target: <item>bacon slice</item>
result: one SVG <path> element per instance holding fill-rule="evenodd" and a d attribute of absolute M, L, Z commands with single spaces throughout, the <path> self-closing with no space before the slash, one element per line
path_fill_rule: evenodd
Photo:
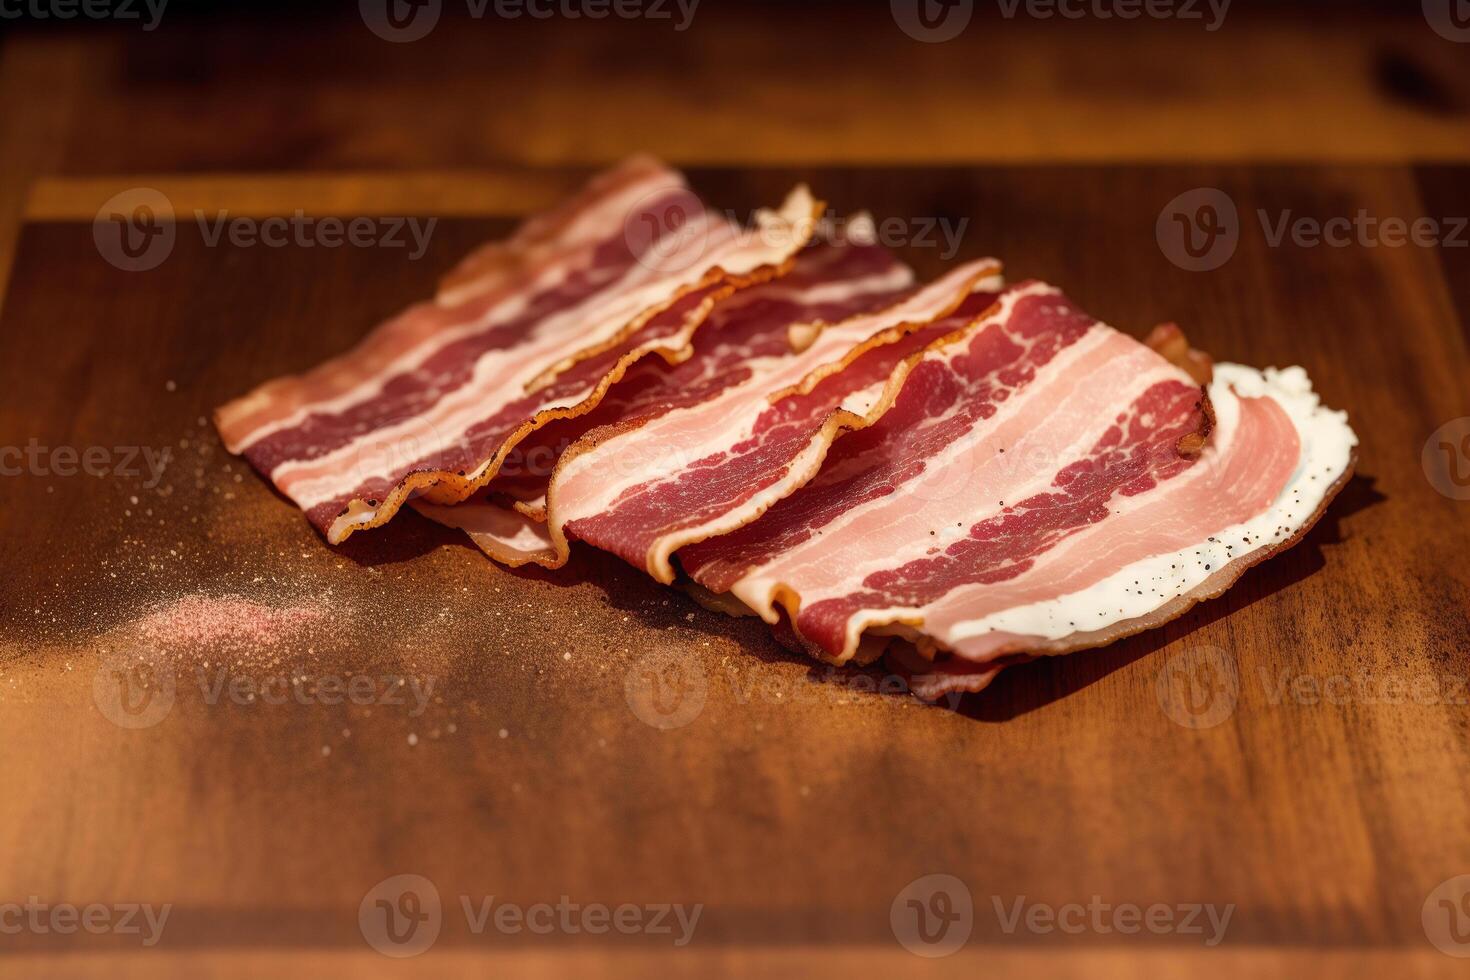
<path fill-rule="evenodd" d="M 1220 593 L 1247 567 L 1299 539 L 1350 473 L 1356 441 L 1342 414 L 1322 409 L 1301 369 L 1262 372 L 1221 364 L 1204 398 L 1191 375 L 1149 348 L 1085 315 L 1050 286 L 1029 282 L 1005 292 L 991 315 L 933 346 L 912 369 L 893 407 L 875 425 L 838 440 L 818 477 L 737 532 L 684 549 L 680 562 L 695 581 L 711 591 L 728 591 L 773 625 L 786 616 L 810 652 L 837 663 L 853 658 L 865 633 L 895 635 L 910 644 L 903 667 L 912 674 L 914 654 L 936 665 L 916 678 L 915 691 L 931 694 L 980 689 L 1014 656 L 1056 653 L 1103 644 L 1179 615 L 1195 601 Z"/>
<path fill-rule="evenodd" d="M 822 326 L 891 305 L 911 294 L 914 273 L 883 247 L 845 242 L 814 244 L 799 255 L 790 273 L 778 280 L 755 286 L 719 303 L 694 339 L 692 357 L 678 365 L 650 359 L 634 367 L 591 413 L 547 426 L 519 446 L 489 490 L 516 501 L 516 509 L 544 523 L 547 486 L 556 460 L 583 435 L 608 424 L 628 430 L 669 411 L 696 406 L 752 378 L 752 364 L 768 363 L 789 354 L 793 329 L 820 331 Z"/>
<path fill-rule="evenodd" d="M 543 424 L 588 411 L 631 365 L 652 352 L 674 362 L 688 355 L 691 336 L 717 301 L 736 290 L 781 275 L 811 235 L 822 207 L 802 186 L 791 193 L 778 213 L 761 212 L 752 232 L 702 207 L 676 172 L 641 157 L 605 174 L 556 211 L 530 221 L 506 241 L 477 251 L 446 279 L 437 301 L 416 305 L 373 331 L 356 349 L 303 375 L 275 380 L 216 411 L 216 423 L 228 450 L 245 455 L 336 545 L 355 531 L 385 523 L 409 497 L 421 493 L 442 504 L 464 500 L 492 479 L 512 446 Z"/>
<path fill-rule="evenodd" d="M 927 344 L 969 322 L 990 306 L 1001 284 L 994 259 L 967 263 L 925 287 L 906 291 L 892 304 L 827 325 L 812 326 L 851 305 L 872 306 L 870 290 L 854 297 L 852 277 L 841 270 L 855 262 L 872 262 L 872 251 L 814 249 L 804 258 L 809 266 L 800 280 L 788 278 L 736 298 L 741 303 L 760 304 L 785 292 L 785 304 L 759 309 L 756 325 L 734 310 L 734 343 L 720 346 L 723 330 L 704 335 L 713 345 L 707 361 L 695 359 L 639 394 L 630 394 L 625 413 L 579 439 L 561 457 L 546 493 L 545 527 L 511 518 L 504 509 L 484 502 L 471 507 L 418 507 L 429 517 L 466 530 L 489 555 L 512 565 L 531 561 L 553 568 L 565 562 L 571 537 L 615 553 L 667 584 L 676 576 L 670 557 L 681 547 L 740 527 L 814 476 L 837 433 L 872 423 L 889 405 L 913 356 Z M 900 283 L 887 271 L 875 283 L 892 294 Z M 534 500 L 520 509 L 535 516 Z"/>

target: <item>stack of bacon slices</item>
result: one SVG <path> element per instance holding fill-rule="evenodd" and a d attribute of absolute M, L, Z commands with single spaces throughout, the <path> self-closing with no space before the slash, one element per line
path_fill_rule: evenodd
<path fill-rule="evenodd" d="M 881 246 L 814 240 L 823 206 L 801 186 L 747 229 L 703 206 L 677 173 L 642 157 L 601 176 L 568 202 L 471 255 L 445 281 L 437 297 L 388 320 L 351 351 L 302 375 L 273 380 L 216 412 L 225 446 L 249 459 L 333 543 L 386 522 L 404 505 L 468 533 L 489 556 L 508 565 L 562 566 L 574 539 L 612 552 L 664 583 L 680 582 L 708 606 L 767 620 L 783 640 L 831 663 L 868 663 L 886 654 L 921 697 L 982 689 L 1007 662 L 1098 646 L 1165 622 L 1229 587 L 1247 568 L 1300 540 L 1353 471 L 1356 439 L 1343 414 L 1321 407 L 1304 372 L 1212 363 L 1169 325 L 1140 342 L 1086 315 L 1055 288 L 1035 280 L 1006 286 L 993 259 L 967 263 L 926 284 Z"/>

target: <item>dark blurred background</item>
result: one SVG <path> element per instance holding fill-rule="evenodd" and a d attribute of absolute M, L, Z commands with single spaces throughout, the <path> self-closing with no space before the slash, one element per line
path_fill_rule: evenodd
<path fill-rule="evenodd" d="M 440 168 L 602 163 L 642 148 L 682 163 L 910 162 L 1458 157 L 1470 151 L 1470 48 L 1435 32 L 1434 2 L 1291 2 L 1264 0 L 1148 0 L 1173 16 L 1123 19 L 1115 12 L 1146 8 L 1143 0 L 1060 0 L 1022 0 L 815 1 L 617 0 L 640 16 L 570 17 L 579 0 L 528 0 L 551 17 L 496 15 L 520 9 L 519 0 L 343 0 L 315 3 L 170 1 L 156 17 L 144 0 L 86 0 L 109 17 L 57 18 L 54 12 L 82 0 L 1 0 L 4 186 L 9 194 L 26 175 L 162 170 Z M 438 21 L 417 41 L 386 42 L 367 25 L 389 3 L 416 34 L 438 12 Z M 1449 18 L 1463 0 L 1440 0 Z"/>
<path fill-rule="evenodd" d="M 344 0 L 328 3 L 171 0 L 0 0 L 0 287 L 4 283 L 20 218 L 78 217 L 101 199 L 84 179 L 169 174 L 299 175 L 419 173 L 413 188 L 398 180 L 381 190 L 405 199 L 376 203 L 426 212 L 455 209 L 503 212 L 508 204 L 486 181 L 509 170 L 523 196 L 527 169 L 594 167 L 636 151 L 651 151 L 677 164 L 715 166 L 1116 162 L 1201 160 L 1245 162 L 1454 160 L 1470 155 L 1470 23 L 1457 0 L 1395 3 L 1261 0 L 917 0 L 827 2 L 703 0 Z M 287 196 L 319 206 L 319 188 L 307 183 Z M 539 207 L 567 185 L 556 179 L 541 198 L 508 202 Z M 374 201 L 332 201 L 328 206 L 364 208 Z"/>

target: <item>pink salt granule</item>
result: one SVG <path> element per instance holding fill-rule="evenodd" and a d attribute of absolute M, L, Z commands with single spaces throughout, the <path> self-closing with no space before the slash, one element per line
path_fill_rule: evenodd
<path fill-rule="evenodd" d="M 161 647 L 216 646 L 269 646 L 290 636 L 323 617 L 323 608 L 314 605 L 274 607 L 237 596 L 212 597 L 200 594 L 191 594 L 175 600 L 149 613 L 133 624 L 142 638 Z"/>

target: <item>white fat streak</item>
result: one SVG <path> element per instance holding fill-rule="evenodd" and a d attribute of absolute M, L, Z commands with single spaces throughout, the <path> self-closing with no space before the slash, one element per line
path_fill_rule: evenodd
<path fill-rule="evenodd" d="M 674 576 L 669 557 L 680 547 L 736 530 L 788 495 L 806 480 L 811 470 L 817 466 L 827 447 L 825 440 L 813 438 L 793 462 L 784 478 L 754 495 L 738 508 L 696 527 L 682 528 L 675 532 L 660 536 L 649 550 L 649 567 L 661 582 L 670 583 Z"/>
<path fill-rule="evenodd" d="M 464 431 L 476 421 L 494 414 L 539 374 L 546 357 L 563 345 L 545 340 L 541 343 L 488 352 L 476 362 L 468 382 L 436 401 L 429 411 L 392 425 L 374 429 L 315 459 L 283 461 L 270 475 L 272 480 L 304 510 L 351 491 L 374 478 L 395 475 L 407 462 L 405 455 L 422 458 L 458 443 Z M 293 474 L 326 468 L 318 477 L 293 479 Z M 404 447 L 405 451 L 364 452 L 384 447 Z"/>
<path fill-rule="evenodd" d="M 1211 574 L 1203 565 L 1218 569 L 1241 555 L 1228 553 L 1224 545 L 1247 538 L 1268 544 L 1281 540 L 1274 532 L 1282 526 L 1294 532 L 1320 508 L 1329 489 L 1344 473 L 1357 440 L 1345 413 L 1322 406 L 1305 371 L 1299 367 L 1258 370 L 1237 364 L 1217 363 L 1210 391 L 1219 429 L 1235 432 L 1240 411 L 1237 397 L 1271 397 L 1282 407 L 1295 427 L 1303 448 L 1296 470 L 1272 505 L 1256 517 L 1214 533 L 1215 542 L 1201 541 L 1175 552 L 1157 555 L 1132 564 L 1092 586 L 1067 596 L 1006 610 L 981 618 L 957 622 L 938 639 L 953 647 L 991 631 L 1056 640 L 1078 631 L 1081 625 L 1092 631 L 1146 615 L 1169 600 L 1195 589 Z M 1140 596 L 1133 584 L 1143 580 L 1154 586 Z"/>
<path fill-rule="evenodd" d="M 529 560 L 536 557 L 554 557 L 556 550 L 544 526 L 517 512 L 488 502 L 478 501 L 452 506 L 444 506 L 414 501 L 410 505 L 422 515 L 442 525 L 462 530 L 485 552 L 498 560 Z"/>
<path fill-rule="evenodd" d="M 622 293 L 614 306 L 599 294 L 580 305 L 545 319 L 534 329 L 529 344 L 488 352 L 477 361 L 470 381 L 440 398 L 428 411 L 391 426 L 375 429 L 314 460 L 286 460 L 271 473 L 271 479 L 303 509 L 343 496 L 372 479 L 397 477 L 404 461 L 395 453 L 373 453 L 374 459 L 363 459 L 363 447 L 411 445 L 417 457 L 432 455 L 460 443 L 465 430 L 523 393 L 526 385 L 539 376 L 548 360 L 561 353 L 573 353 L 607 340 L 640 312 L 651 307 L 680 282 L 687 284 L 701 277 L 705 269 L 719 264 L 736 276 L 782 256 L 781 246 L 762 246 L 758 236 L 737 235 L 710 252 L 708 259 L 691 266 L 677 278 L 645 273 L 640 288 Z M 575 404 L 593 389 L 589 384 L 575 395 L 541 402 L 534 411 Z M 597 327 L 570 335 L 564 325 L 580 317 L 597 318 Z M 292 473 L 312 471 L 327 468 L 321 476 L 292 480 Z M 469 475 L 474 479 L 483 472 L 488 460 Z"/>
<path fill-rule="evenodd" d="M 879 401 L 887 387 L 887 380 L 885 379 L 867 387 L 851 393 L 845 397 L 840 406 L 841 409 L 860 416 L 866 416 Z"/>
<path fill-rule="evenodd" d="M 899 493 L 850 508 L 805 541 L 772 557 L 768 563 L 749 572 L 732 587 L 732 592 L 773 622 L 778 617 L 774 607 L 775 588 L 782 583 L 791 584 L 803 567 L 828 565 L 827 557 L 843 551 L 842 544 L 835 544 L 849 527 L 876 511 L 895 509 L 904 520 L 913 518 L 913 493 Z M 927 462 L 926 472 L 940 471 L 972 451 L 976 443 L 989 439 L 991 433 L 1037 397 L 1047 397 L 1045 378 L 1039 378 L 1016 395 L 999 404 L 996 415 L 973 426 L 963 437 L 946 447 L 944 452 Z M 996 324 L 1007 322 L 1020 299 L 1059 292 L 1053 287 L 1037 283 L 1002 296 L 994 313 L 974 325 L 966 340 L 926 352 L 924 361 L 948 361 L 968 349 L 969 340 Z M 1045 373 L 1064 373 L 1072 363 L 1088 355 L 1115 333 L 1100 323 L 1046 365 Z M 861 581 L 869 572 L 893 567 L 896 556 L 888 552 L 874 556 L 866 566 L 853 566 L 853 554 L 843 564 L 842 582 Z M 965 529 L 946 530 L 947 537 L 928 537 L 912 542 L 922 551 L 951 542 L 984 516 L 969 512 Z M 809 583 L 796 587 L 805 605 L 821 600 L 827 593 Z M 945 517 L 939 523 L 950 525 L 953 519 Z M 1097 437 L 1085 434 L 1077 441 Z M 1014 447 L 1024 457 L 1024 447 Z M 826 470 L 819 479 L 824 481 L 828 474 Z M 833 479 L 843 476 L 833 471 Z M 867 398 L 868 390 L 858 394 Z"/>
<path fill-rule="evenodd" d="M 739 430 L 732 433 L 730 419 L 758 400 L 771 371 L 785 358 L 755 358 L 746 364 L 753 374 L 745 383 L 727 389 L 712 399 L 687 407 L 673 409 L 628 432 L 609 439 L 566 461 L 557 474 L 559 518 L 564 522 L 603 513 L 611 508 L 614 501 L 632 487 L 663 481 L 684 471 L 688 464 L 724 446 L 749 438 L 758 411 L 743 419 Z"/>
<path fill-rule="evenodd" d="M 1002 492 L 1013 504 L 1054 489 L 1057 472 L 1072 461 L 1085 459 L 1104 434 L 1116 424 L 1117 410 L 1127 410 L 1126 402 L 1110 410 L 1088 414 L 1091 428 L 1078 428 L 1070 441 L 1048 454 L 1050 465 L 1035 472 L 1027 482 L 989 492 L 982 509 L 967 512 L 965 500 L 957 494 L 948 512 L 923 515 L 945 532 L 928 539 L 912 539 L 926 552 L 926 542 L 941 550 L 965 537 L 976 524 L 1000 515 L 1006 509 L 990 499 Z M 925 556 L 921 554 L 886 554 L 875 554 L 866 561 L 850 563 L 842 583 L 831 583 L 825 594 L 803 594 L 804 603 L 849 593 L 852 581 L 863 581 L 867 576 Z M 1131 377 L 1129 388 L 1117 391 L 1130 397 L 1160 382 L 1179 379 L 1179 369 L 1163 361 L 1146 348 L 1137 345 L 1135 354 L 1147 354 L 1157 365 Z M 855 642 L 870 625 L 881 625 L 894 613 L 892 609 L 860 612 L 847 624 L 848 644 Z M 1054 414 L 1064 418 L 1075 415 L 1071 403 L 1085 401 L 1089 393 L 1083 385 L 1068 392 Z M 1126 498 L 1115 495 L 1108 505 L 1114 520 L 1130 510 Z M 909 607 L 900 615 L 909 620 L 930 615 L 933 605 L 921 608 Z M 1024 460 L 1030 449 L 1025 437 L 1010 449 Z M 941 468 L 958 455 L 952 451 L 939 458 Z M 888 507 L 895 522 L 902 521 L 904 515 Z M 1040 396 L 1042 390 L 1034 384 L 1027 389 Z M 1150 496 L 1145 494 L 1133 499 L 1146 502 Z M 1112 328 L 1102 327 L 1105 340 Z M 980 591 L 985 586 L 969 586 Z"/>
<path fill-rule="evenodd" d="M 644 179 L 634 182 L 616 193 L 609 195 L 583 211 L 558 234 L 559 241 L 575 243 L 592 242 L 606 238 L 608 229 L 621 226 L 639 205 L 643 204 L 656 194 L 686 191 L 686 184 L 677 173 L 670 171 L 656 171 Z"/>
<path fill-rule="evenodd" d="M 575 264 L 568 260 L 582 255 L 568 255 L 564 252 L 561 259 L 540 268 L 517 292 L 477 315 L 437 331 L 401 354 L 380 371 L 353 388 L 333 398 L 310 403 L 282 418 L 262 425 L 241 440 L 239 452 L 274 433 L 300 426 L 312 413 L 336 414 L 378 396 L 388 380 L 416 369 L 438 351 L 462 339 L 513 319 L 523 312 L 532 297 L 558 287 L 567 279 Z M 678 186 L 677 175 L 660 173 L 634 184 L 590 209 L 581 221 L 575 223 L 562 240 L 569 246 L 591 239 L 595 230 L 605 237 L 610 226 L 620 222 L 636 203 L 665 185 Z M 473 282 L 457 290 L 442 293 L 436 300 L 439 306 L 452 308 L 480 291 Z"/>
<path fill-rule="evenodd" d="M 263 439 L 277 432 L 297 428 L 312 414 L 340 414 L 358 404 L 377 398 L 389 380 L 415 370 L 440 350 L 462 339 L 513 319 L 523 311 L 532 295 L 557 287 L 567 276 L 571 267 L 564 262 L 542 269 L 523 291 L 518 292 L 479 315 L 441 329 L 400 355 L 365 381 L 335 397 L 311 402 L 280 418 L 260 426 L 240 441 L 238 452 L 242 452 Z M 403 315 L 414 315 L 416 308 Z"/>
<path fill-rule="evenodd" d="M 769 406 L 767 395 L 791 386 L 884 328 L 927 315 L 954 296 L 951 274 L 895 307 L 843 321 L 825 330 L 818 343 L 797 354 L 754 359 L 743 365 L 751 372 L 746 381 L 696 405 L 673 409 L 633 430 L 607 440 L 567 461 L 558 475 L 558 518 L 564 523 L 607 512 L 624 493 L 637 486 L 657 484 L 680 475 L 693 462 L 753 437 L 755 422 Z"/>
<path fill-rule="evenodd" d="M 814 340 L 800 353 L 803 363 L 813 365 L 802 376 L 825 363 L 838 361 L 853 347 L 883 330 L 907 322 L 927 323 L 937 317 L 936 307 L 941 309 L 954 303 L 956 283 L 974 274 L 979 267 L 993 263 L 992 259 L 972 261 L 956 268 L 918 290 L 915 294 L 893 307 L 862 314 L 831 325 L 822 325 Z M 813 331 L 813 324 L 798 324 L 789 330 L 793 345 L 799 347 Z M 984 282 L 999 282 L 1000 276 L 985 277 Z M 970 292 L 982 291 L 977 284 Z"/>
<path fill-rule="evenodd" d="M 1057 470 L 1071 460 L 1083 458 L 1115 422 L 1115 411 L 1077 413 L 1072 405 L 1096 394 L 1080 385 L 1067 393 L 1054 414 L 1065 416 L 1082 414 L 1093 426 L 1077 429 L 1068 442 L 1045 453 L 1047 465 L 1034 472 L 1026 482 L 986 488 L 986 497 L 978 503 L 972 494 L 955 491 L 936 501 L 914 496 L 923 491 L 914 485 L 846 512 L 815 535 L 749 574 L 731 589 L 750 605 L 763 610 L 773 603 L 778 584 L 795 585 L 804 606 L 850 593 L 853 582 L 862 582 L 867 576 L 940 551 L 966 536 L 974 525 L 1003 513 L 1002 499 L 1020 501 L 1052 489 Z M 928 485 L 950 486 L 957 476 L 966 478 L 966 484 L 983 483 L 987 476 L 965 460 L 1033 399 L 1052 397 L 1038 381 L 1002 404 L 1001 412 L 972 429 L 925 463 Z M 1117 334 L 1099 323 L 1091 343 L 1079 342 L 1047 367 L 1064 375 L 1070 364 Z M 1177 369 L 1161 362 L 1156 369 L 1136 377 L 1140 387 L 1177 377 Z M 1030 435 L 1045 432 L 1040 428 L 1009 445 L 1007 453 L 1025 464 L 1031 451 Z M 916 516 L 938 533 L 914 537 Z M 827 555 L 844 554 L 840 575 L 834 576 Z M 848 625 L 853 641 L 866 626 L 856 619 Z M 897 545 L 882 530 L 905 530 Z M 859 522 L 866 545 L 850 540 Z M 990 466 L 1007 466 L 997 455 L 986 461 Z M 874 514 L 886 519 L 883 529 L 873 526 Z M 920 613 L 911 607 L 903 615 L 911 620 Z M 804 572 L 813 568 L 819 578 L 812 580 Z M 871 547 L 876 539 L 886 542 L 882 548 Z"/>
<path fill-rule="evenodd" d="M 780 234 L 792 234 L 810 214 L 814 201 L 803 186 L 790 193 L 780 213 L 762 209 L 757 215 L 760 230 L 746 234 L 712 211 L 700 215 L 709 227 L 707 234 L 725 232 L 728 238 L 700 246 L 712 253 L 708 262 L 694 264 L 679 277 L 659 276 L 656 267 L 630 266 L 623 275 L 580 305 L 536 324 L 531 336 L 545 336 L 566 320 L 606 303 L 604 293 L 650 278 L 671 293 L 680 283 L 700 276 L 704 269 L 723 263 L 732 274 L 743 274 L 761 263 L 770 252 L 784 256 L 790 249 L 778 239 Z M 403 354 L 363 383 L 336 397 L 304 406 L 285 418 L 262 426 L 239 441 L 238 453 L 274 432 L 299 426 L 312 413 L 339 413 L 379 395 L 387 381 L 415 369 L 447 345 L 510 320 L 522 313 L 532 297 L 563 283 L 574 265 L 564 260 L 543 268 L 517 293 L 476 317 L 440 331 Z M 677 176 L 660 172 L 599 203 L 573 225 L 565 238 L 573 242 L 594 237 L 594 232 L 619 222 L 639 201 L 658 191 L 684 186 Z M 598 344 L 615 331 L 577 338 L 573 352 Z M 455 295 L 470 295 L 476 290 L 471 286 L 439 296 L 439 305 L 455 306 Z M 730 261 L 725 252 L 737 254 L 753 241 L 758 247 L 749 249 L 752 260 L 744 264 Z M 774 239 L 770 248 L 760 247 Z"/>
<path fill-rule="evenodd" d="M 930 500 L 926 487 L 936 484 L 948 488 L 956 475 L 967 476 L 966 484 L 974 484 L 984 475 L 975 472 L 974 454 L 978 446 L 991 440 L 996 430 L 1037 399 L 1055 398 L 1042 377 L 999 405 L 996 415 L 978 423 L 927 462 L 925 473 L 917 479 L 922 485 L 907 485 L 896 493 L 868 502 L 867 506 L 851 508 L 797 548 L 779 556 L 776 563 L 761 572 L 762 576 L 786 581 L 801 568 L 800 554 L 812 552 L 820 565 L 820 554 L 844 551 L 843 533 L 859 522 L 886 512 L 891 524 L 913 525 L 916 516 L 942 533 L 920 538 L 907 534 L 905 542 L 914 550 L 905 556 L 888 551 L 858 561 L 856 552 L 844 566 L 842 582 L 862 581 L 869 574 L 924 555 L 932 548 L 942 549 L 967 535 L 971 526 L 1002 513 L 1001 499 L 1019 501 L 1051 488 L 1057 470 L 1067 461 L 1083 456 L 1114 423 L 1113 412 L 1098 413 L 1089 418 L 1096 428 L 1076 430 L 1069 442 L 1045 454 L 1047 465 L 1032 474 L 1028 482 L 983 488 L 986 496 L 978 502 L 973 494 L 951 491 L 946 499 Z M 1113 337 L 1112 329 L 1100 324 L 1048 365 L 1047 372 L 1063 376 L 1073 363 Z M 1040 427 L 1008 446 L 1008 455 L 1024 465 L 1031 450 L 1031 436 L 1046 434 Z M 1076 386 L 1055 407 L 1055 415 L 1067 416 L 1074 401 L 1085 401 L 1091 393 L 1083 386 Z M 815 602 L 826 596 L 818 591 L 803 589 L 804 601 Z M 980 462 L 978 466 L 1007 466 L 1007 461 L 996 458 Z M 1173 377 L 1171 369 L 1158 372 L 1163 377 Z"/>
<path fill-rule="evenodd" d="M 766 288 L 739 293 L 728 302 L 738 301 L 743 297 L 748 297 L 748 301 L 767 300 L 771 298 L 783 298 L 805 305 L 842 302 L 856 296 L 897 291 L 912 285 L 914 278 L 913 270 L 903 265 L 897 265 L 887 271 L 852 280 L 821 283 L 806 287 L 783 285 L 781 280 L 777 280 Z"/>

